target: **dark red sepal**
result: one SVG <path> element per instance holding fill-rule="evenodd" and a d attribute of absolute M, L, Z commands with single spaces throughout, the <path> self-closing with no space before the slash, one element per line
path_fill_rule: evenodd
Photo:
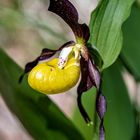
<path fill-rule="evenodd" d="M 88 41 L 90 33 L 89 30 L 88 26 L 85 24 L 79 24 L 78 22 L 79 16 L 78 18 L 78 13 L 76 9 L 70 1 L 66 0 L 50 0 L 50 4 L 48 10 L 58 15 L 70 26 L 73 31 L 75 35 L 77 40 L 82 39 L 82 43 L 84 43 Z"/>
<path fill-rule="evenodd" d="M 78 24 L 76 30 L 77 31 L 73 31 L 75 35 L 77 40 L 78 40 L 78 43 L 84 43 L 85 45 L 88 40 L 90 36 L 90 33 L 89 28 L 85 23 L 83 24 Z M 79 41 L 80 38 L 80 42 Z M 81 41 L 82 41 L 83 42 L 81 42 Z"/>
<path fill-rule="evenodd" d="M 99 89 L 100 85 L 101 77 L 100 73 L 93 60 L 92 57 L 89 56 L 88 65 L 88 69 L 90 80 L 94 83 L 96 88 Z"/>

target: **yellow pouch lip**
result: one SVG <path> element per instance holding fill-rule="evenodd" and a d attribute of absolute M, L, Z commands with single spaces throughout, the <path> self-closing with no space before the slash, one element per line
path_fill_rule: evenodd
<path fill-rule="evenodd" d="M 63 69 L 59 69 L 57 65 L 58 63 L 58 58 L 53 58 L 55 59 L 50 60 L 47 62 L 43 62 L 39 64 L 35 67 L 32 70 L 29 74 L 28 79 L 29 85 L 34 89 L 42 93 L 47 94 L 55 94 L 64 92 L 70 89 L 75 86 L 79 79 L 80 75 L 80 66 L 78 62 L 78 61 L 73 58 L 72 58 L 68 60 L 66 65 Z M 46 71 L 50 70 L 48 73 L 50 73 L 46 81 L 44 79 L 43 83 L 41 80 L 36 79 L 35 75 L 33 76 L 31 76 L 34 72 L 41 71 L 40 68 L 45 68 L 48 70 Z M 55 82 L 49 82 L 49 80 L 50 77 L 55 78 L 54 81 Z M 43 70 L 42 74 L 45 76 L 47 75 Z M 56 77 L 53 77 L 52 74 L 53 76 L 55 71 L 56 73 Z M 53 71 L 51 72 L 51 68 Z M 39 84 L 42 82 L 43 84 Z M 50 80 L 51 81 L 53 81 L 53 80 Z M 37 84 L 34 84 L 35 83 Z"/>

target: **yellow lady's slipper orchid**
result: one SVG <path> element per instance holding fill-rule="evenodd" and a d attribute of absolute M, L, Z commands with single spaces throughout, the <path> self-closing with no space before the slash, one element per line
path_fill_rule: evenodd
<path fill-rule="evenodd" d="M 47 62 L 43 62 L 34 67 L 30 72 L 28 78 L 28 82 L 31 87 L 36 90 L 42 93 L 48 94 L 52 94 L 64 92 L 68 90 L 74 86 L 75 86 L 79 79 L 80 73 L 80 68 L 78 60 L 74 59 L 75 58 L 70 58 L 67 62 L 64 68 L 62 69 L 61 70 L 58 66 L 58 57 Z"/>
<path fill-rule="evenodd" d="M 82 104 L 81 99 L 82 94 L 87 91 L 92 87 L 96 87 L 98 95 L 96 104 L 97 112 L 99 116 L 101 121 L 100 128 L 100 137 L 104 139 L 104 131 L 103 120 L 104 114 L 106 110 L 106 101 L 101 91 L 101 77 L 99 69 L 97 64 L 93 60 L 92 56 L 101 59 L 100 55 L 98 55 L 97 50 L 93 48 L 91 44 L 88 44 L 88 42 L 90 35 L 89 27 L 85 24 L 81 24 L 78 22 L 79 18 L 78 13 L 76 9 L 69 0 L 50 0 L 50 4 L 48 10 L 56 14 L 62 18 L 71 28 L 74 33 L 76 41 L 70 41 L 66 43 L 56 50 L 52 50 L 47 48 L 43 49 L 40 55 L 33 61 L 26 64 L 24 71 L 19 80 L 21 82 L 25 74 L 29 72 L 28 78 L 28 82 L 31 87 L 36 90 L 42 93 L 48 94 L 52 94 L 64 92 L 75 86 L 79 79 L 81 74 L 81 78 L 77 90 L 77 104 L 79 108 L 80 112 L 87 124 L 93 124 L 89 117 Z M 54 58 L 56 53 L 59 53 L 59 57 Z M 94 51 L 97 53 L 91 53 L 91 49 Z"/>

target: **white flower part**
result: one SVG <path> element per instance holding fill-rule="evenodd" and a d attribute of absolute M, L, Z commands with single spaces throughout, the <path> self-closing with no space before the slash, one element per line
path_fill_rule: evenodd
<path fill-rule="evenodd" d="M 65 65 L 66 65 L 69 54 L 72 52 L 73 46 L 65 48 L 63 48 L 61 52 L 60 52 L 58 64 L 58 68 L 62 69 L 62 67 L 63 69 Z"/>

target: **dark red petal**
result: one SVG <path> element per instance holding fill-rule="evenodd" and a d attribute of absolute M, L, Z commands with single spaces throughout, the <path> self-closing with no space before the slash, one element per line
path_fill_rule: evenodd
<path fill-rule="evenodd" d="M 90 79 L 88 69 L 88 63 L 82 56 L 80 60 L 81 72 L 81 80 L 77 90 L 78 95 L 77 100 L 78 106 L 81 114 L 86 122 L 86 123 L 90 123 L 91 122 L 89 117 L 84 108 L 81 101 L 81 97 L 83 93 L 84 92 L 86 91 L 95 85 Z"/>
<path fill-rule="evenodd" d="M 25 74 L 29 72 L 37 65 L 39 61 L 43 60 L 48 59 L 54 55 L 57 51 L 58 50 L 51 50 L 46 48 L 44 49 L 43 49 L 40 55 L 41 56 L 38 56 L 35 60 L 30 62 L 25 65 L 24 73 L 20 76 L 19 81 L 19 83 L 21 83 L 23 78 Z"/>
<path fill-rule="evenodd" d="M 99 136 L 100 140 L 105 140 L 105 130 L 103 125 L 101 124 L 100 123 L 99 132 Z"/>
<path fill-rule="evenodd" d="M 37 65 L 39 61 L 46 60 L 50 58 L 56 54 L 56 52 L 61 51 L 64 47 L 68 47 L 73 45 L 76 43 L 74 41 L 70 41 L 62 45 L 59 49 L 55 50 L 47 49 L 49 48 L 44 48 L 41 53 L 40 56 L 38 56 L 35 60 L 30 62 L 25 65 L 24 73 L 20 76 L 19 81 L 20 84 L 25 74 L 29 72 Z"/>
<path fill-rule="evenodd" d="M 90 76 L 91 81 L 95 83 L 96 88 L 99 89 L 100 85 L 101 78 L 100 73 L 98 69 L 94 63 L 91 57 L 89 57 L 88 64 L 89 78 Z"/>
<path fill-rule="evenodd" d="M 76 9 L 70 1 L 66 0 L 50 0 L 50 4 L 48 10 L 58 15 L 70 26 L 74 33 L 76 37 L 77 38 L 81 38 L 85 41 L 83 42 L 87 42 L 89 38 L 89 29 L 87 25 L 85 24 L 79 24 L 78 21 L 78 13 Z"/>
<path fill-rule="evenodd" d="M 88 115 L 84 109 L 84 107 L 82 105 L 81 101 L 81 97 L 82 93 L 88 90 L 92 87 L 95 86 L 99 91 L 100 83 L 100 74 L 97 68 L 93 62 L 92 57 L 91 59 L 90 55 L 88 60 L 85 60 L 85 58 L 81 57 L 80 61 L 81 71 L 81 80 L 77 90 L 78 94 L 77 100 L 78 102 L 78 106 L 81 113 L 83 117 L 87 123 L 90 123 L 90 119 Z"/>
<path fill-rule="evenodd" d="M 78 107 L 81 114 L 87 124 L 90 124 L 91 121 L 89 117 L 82 104 L 81 97 L 82 97 L 82 93 L 81 93 L 77 91 L 78 92 L 77 101 Z"/>
<path fill-rule="evenodd" d="M 101 119 L 103 119 L 104 115 L 106 111 L 106 107 L 107 108 L 105 96 L 103 96 L 103 95 L 99 93 L 97 97 L 96 106 L 97 111 L 100 118 Z"/>
<path fill-rule="evenodd" d="M 76 45 L 75 44 L 75 42 L 74 41 L 71 41 L 67 42 L 61 46 L 61 47 L 57 50 L 60 51 L 64 48 L 67 47 Z"/>
<path fill-rule="evenodd" d="M 98 92 L 98 93 L 96 101 L 96 108 L 98 115 L 100 119 L 100 121 L 99 134 L 100 140 L 104 140 L 105 139 L 105 135 L 104 122 L 104 117 L 107 107 L 107 105 L 106 100 L 101 91 L 101 88 Z"/>
<path fill-rule="evenodd" d="M 95 84 L 92 80 L 91 82 L 91 78 L 89 76 L 88 61 L 86 61 L 82 56 L 80 61 L 81 71 L 81 81 L 78 87 L 78 88 L 80 92 L 84 92 L 91 88 L 93 86 L 95 86 Z"/>
<path fill-rule="evenodd" d="M 39 57 L 37 59 L 38 61 L 45 60 L 46 60 L 53 56 L 57 51 L 58 50 L 53 50 L 46 48 L 44 48 L 41 53 Z"/>

